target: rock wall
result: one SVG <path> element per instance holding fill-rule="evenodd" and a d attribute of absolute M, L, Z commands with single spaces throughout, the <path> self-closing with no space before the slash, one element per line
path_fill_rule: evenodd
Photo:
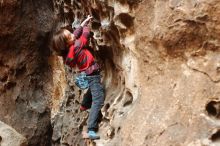
<path fill-rule="evenodd" d="M 58 22 L 62 22 L 66 25 L 72 26 L 71 25 L 74 20 L 73 26 L 77 24 L 77 20 L 82 21 L 88 14 L 92 14 L 94 18 L 91 27 L 94 34 L 92 46 L 95 48 L 95 55 L 102 67 L 103 82 L 106 89 L 106 98 L 104 107 L 102 112 L 103 114 L 103 122 L 100 123 L 100 132 L 104 136 L 103 139 L 109 139 L 113 138 L 115 129 L 121 125 L 121 117 L 128 112 L 131 105 L 138 97 L 138 82 L 136 82 L 137 70 L 137 53 L 135 49 L 134 38 L 134 19 L 132 7 L 137 4 L 130 2 L 130 3 L 99 1 L 55 1 L 55 11 L 57 15 Z M 68 86 L 66 90 L 65 96 L 62 101 L 60 112 L 56 114 L 53 121 L 54 127 L 53 139 L 54 145 L 82 145 L 86 143 L 82 138 L 81 134 L 86 124 L 86 121 L 88 117 L 88 112 L 79 112 L 79 106 L 82 99 L 82 92 L 74 86 L 73 79 L 73 72 L 68 68 L 66 68 Z M 113 115 L 115 118 L 115 126 L 111 124 Z"/>
<path fill-rule="evenodd" d="M 188 146 L 219 145 L 219 115 L 220 111 L 219 90 L 219 59 L 220 23 L 218 18 L 220 14 L 220 4 L 218 0 L 165 0 L 161 1 L 151 0 L 66 0 L 43 1 L 9 0 L 0 2 L 0 84 L 0 102 L 1 108 L 0 119 L 15 129 L 28 139 L 29 145 L 49 145 L 60 146 L 69 145 L 74 146 L 78 145 L 117 146 L 144 146 L 173 145 Z M 102 110 L 103 117 L 100 124 L 99 133 L 102 139 L 95 141 L 82 140 L 82 133 L 86 126 L 86 121 L 88 117 L 88 112 L 80 112 L 79 108 L 83 92 L 74 86 L 74 71 L 67 67 L 64 67 L 62 59 L 51 54 L 48 47 L 50 31 L 55 31 L 54 26 L 65 25 L 77 25 L 77 21 L 82 21 L 88 14 L 92 14 L 94 18 L 91 25 L 94 39 L 91 44 L 95 50 L 95 55 L 102 67 L 103 82 L 106 90 L 105 104 Z"/>
<path fill-rule="evenodd" d="M 103 117 L 99 132 L 102 136 L 101 140 L 89 144 L 94 145 L 103 145 L 107 146 L 120 145 L 124 146 L 159 145 L 181 145 L 185 146 L 204 145 L 218 145 L 219 133 L 219 123 L 218 118 L 219 106 L 219 32 L 220 34 L 218 17 L 220 4 L 218 0 L 202 1 L 204 0 L 167 0 L 163 1 L 145 0 L 138 1 L 126 0 L 114 0 L 102 1 L 98 0 L 88 1 L 57 1 L 55 7 L 58 17 L 62 16 L 60 21 L 64 21 L 69 26 L 74 19 L 82 20 L 87 14 L 92 14 L 94 18 L 92 25 L 94 36 L 96 40 L 97 56 L 103 64 L 103 79 L 106 89 L 106 96 L 105 105 L 102 111 Z M 69 141 L 64 138 L 62 142 L 69 145 L 83 145 L 83 141 L 79 142 L 80 137 L 78 133 L 82 131 L 82 124 L 85 125 L 86 113 L 81 113 L 76 109 L 79 105 L 81 92 L 77 92 L 70 103 L 76 108 L 67 111 L 73 117 L 75 125 L 81 127 L 75 130 L 69 126 L 65 127 L 63 137 L 68 137 Z M 72 133 L 76 130 L 75 137 Z"/>
<path fill-rule="evenodd" d="M 41 146 L 50 145 L 52 130 L 50 122 L 51 113 L 50 104 L 50 87 L 52 87 L 51 78 L 52 72 L 48 65 L 49 47 L 48 49 L 49 35 L 53 25 L 53 2 L 49 0 L 44 1 L 40 0 L 36 1 L 22 0 L 8 0 L 6 1 L 2 0 L 0 3 L 0 108 L 1 106 L 0 115 L 0 120 L 8 124 L 25 137 L 27 138 L 30 146 Z"/>
<path fill-rule="evenodd" d="M 209 1 L 177 1 L 172 0 L 168 1 L 142 1 L 135 12 L 136 20 L 136 48 L 140 54 L 140 81 L 140 91 L 141 95 L 138 100 L 133 109 L 127 117 L 121 130 L 122 140 L 122 145 L 181 145 L 185 146 L 198 145 L 219 145 L 218 141 L 219 137 L 218 132 L 219 119 L 218 121 L 219 81 L 218 77 L 219 53 L 219 21 L 216 19 L 219 14 L 219 2 L 215 0 Z"/>

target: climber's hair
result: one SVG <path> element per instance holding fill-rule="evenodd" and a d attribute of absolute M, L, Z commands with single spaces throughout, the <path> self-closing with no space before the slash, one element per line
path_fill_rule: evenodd
<path fill-rule="evenodd" d="M 65 52 L 66 54 L 67 48 L 66 40 L 64 32 L 66 29 L 64 28 L 62 28 L 54 34 L 52 38 L 52 49 L 59 55 L 63 56 L 64 54 Z"/>

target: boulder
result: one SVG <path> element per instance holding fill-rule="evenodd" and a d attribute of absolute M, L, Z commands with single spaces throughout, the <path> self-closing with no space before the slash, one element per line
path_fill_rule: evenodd
<path fill-rule="evenodd" d="M 27 139 L 23 136 L 20 134 L 14 129 L 8 125 L 0 121 L 0 145 L 3 146 L 27 146 Z"/>

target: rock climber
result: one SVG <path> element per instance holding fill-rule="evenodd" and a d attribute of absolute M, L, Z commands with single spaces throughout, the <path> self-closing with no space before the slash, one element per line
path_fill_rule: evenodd
<path fill-rule="evenodd" d="M 80 74 L 84 74 L 87 78 L 83 78 L 88 82 L 88 88 L 87 92 L 83 97 L 80 109 L 84 111 L 90 108 L 89 116 L 87 125 L 88 129 L 87 134 L 89 139 L 98 139 L 101 137 L 97 133 L 98 125 L 98 121 L 101 109 L 104 103 L 104 89 L 102 83 L 101 85 L 100 67 L 96 61 L 95 61 L 94 57 L 88 48 L 89 39 L 91 36 L 90 29 L 88 25 L 93 16 L 89 15 L 73 33 L 66 29 L 61 29 L 53 35 L 52 42 L 52 48 L 59 54 L 65 58 L 65 64 L 73 68 L 77 66 L 80 72 Z"/>

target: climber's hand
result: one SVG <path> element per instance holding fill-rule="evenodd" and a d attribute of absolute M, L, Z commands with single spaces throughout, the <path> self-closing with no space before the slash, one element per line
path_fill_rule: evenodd
<path fill-rule="evenodd" d="M 94 17 L 90 15 L 88 15 L 86 19 L 88 21 L 92 19 Z"/>
<path fill-rule="evenodd" d="M 87 17 L 81 24 L 82 27 L 87 25 L 89 22 L 93 17 L 89 15 Z"/>

